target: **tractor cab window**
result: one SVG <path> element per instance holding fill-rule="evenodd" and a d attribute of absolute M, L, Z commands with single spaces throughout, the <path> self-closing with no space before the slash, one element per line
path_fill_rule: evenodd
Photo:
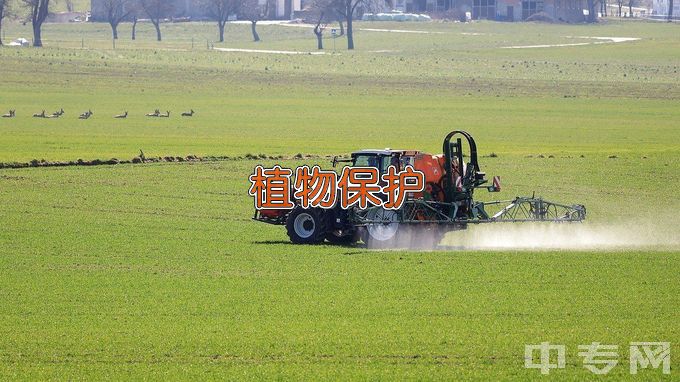
<path fill-rule="evenodd" d="M 385 174 L 389 166 L 394 166 L 399 171 L 403 169 L 406 165 L 403 161 L 401 155 L 395 153 L 391 155 L 367 154 L 362 154 L 354 156 L 354 167 L 370 167 L 377 168 L 381 174 Z M 407 164 L 411 164 L 409 161 Z"/>
<path fill-rule="evenodd" d="M 389 166 L 394 166 L 396 169 L 398 173 L 402 167 L 400 161 L 400 157 L 398 154 L 394 154 L 391 156 L 384 156 L 382 162 L 381 172 L 382 174 L 387 173 L 387 170 Z"/>
<path fill-rule="evenodd" d="M 403 169 L 407 166 L 414 166 L 414 158 L 413 156 L 405 155 L 400 158 L 401 169 Z"/>
<path fill-rule="evenodd" d="M 354 161 L 354 167 L 372 167 L 380 169 L 380 156 L 373 154 L 368 154 L 364 155 L 359 155 L 355 156 Z"/>

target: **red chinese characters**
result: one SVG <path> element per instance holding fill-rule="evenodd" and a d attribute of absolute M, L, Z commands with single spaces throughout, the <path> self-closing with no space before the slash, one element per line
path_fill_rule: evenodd
<path fill-rule="evenodd" d="M 291 194 L 290 179 L 292 174 L 292 170 L 283 168 L 277 165 L 269 169 L 264 169 L 261 165 L 257 165 L 254 172 L 250 177 L 251 185 L 249 191 L 249 195 L 254 196 L 256 209 L 291 209 L 296 206 L 292 203 Z"/>
<path fill-rule="evenodd" d="M 424 191 L 424 174 L 410 166 L 399 172 L 394 166 L 388 167 L 387 172 L 381 176 L 377 168 L 371 167 L 345 167 L 340 175 L 332 171 L 321 170 L 319 166 L 301 166 L 296 169 L 294 182 L 290 182 L 294 171 L 276 166 L 266 169 L 258 165 L 250 177 L 249 195 L 254 196 L 256 209 L 293 209 L 297 203 L 304 208 L 332 208 L 338 203 L 343 210 L 354 206 L 363 209 L 373 206 L 382 206 L 388 209 L 400 209 L 410 194 Z"/>

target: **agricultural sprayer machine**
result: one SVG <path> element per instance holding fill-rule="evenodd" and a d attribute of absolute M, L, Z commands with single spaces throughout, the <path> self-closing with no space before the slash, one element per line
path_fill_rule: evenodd
<path fill-rule="evenodd" d="M 470 134 L 464 131 L 452 131 L 444 138 L 442 154 L 434 155 L 415 150 L 363 150 L 352 153 L 351 158 L 343 159 L 333 158 L 333 164 L 346 163 L 354 167 L 376 167 L 381 174 L 386 172 L 390 165 L 400 169 L 409 166 L 424 174 L 425 184 L 423 191 L 409 196 L 398 210 L 373 205 L 363 208 L 355 206 L 345 209 L 335 206 L 329 209 L 313 208 L 304 208 L 298 204 L 293 209 L 263 209 L 255 212 L 254 220 L 272 224 L 285 225 L 291 242 L 301 244 L 317 244 L 325 240 L 337 244 L 349 244 L 361 240 L 372 247 L 432 246 L 437 244 L 446 232 L 465 229 L 471 224 L 482 224 L 516 222 L 579 222 L 585 219 L 587 209 L 582 205 L 569 205 L 551 202 L 539 197 L 517 197 L 511 200 L 489 201 L 475 201 L 473 196 L 476 189 L 485 189 L 490 192 L 500 192 L 500 178 L 494 177 L 490 183 L 479 166 L 476 142 Z"/>

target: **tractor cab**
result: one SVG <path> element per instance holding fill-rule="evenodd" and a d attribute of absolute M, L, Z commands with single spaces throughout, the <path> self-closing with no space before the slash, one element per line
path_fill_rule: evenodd
<path fill-rule="evenodd" d="M 351 167 L 368 167 L 377 168 L 381 175 L 387 172 L 388 166 L 395 166 L 398 172 L 402 170 L 407 166 L 414 164 L 414 159 L 418 151 L 412 150 L 395 150 L 387 148 L 385 149 L 366 149 L 351 153 L 351 159 L 342 159 L 334 158 L 333 163 L 333 167 L 342 162 L 351 163 Z"/>

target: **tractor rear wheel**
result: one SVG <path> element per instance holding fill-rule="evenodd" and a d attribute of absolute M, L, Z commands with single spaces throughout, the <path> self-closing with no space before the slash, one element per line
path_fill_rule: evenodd
<path fill-rule="evenodd" d="M 322 243 L 326 236 L 328 224 L 323 210 L 319 209 L 305 209 L 299 206 L 290 213 L 286 220 L 286 225 L 287 233 L 291 241 L 296 244 L 317 244 Z"/>
<path fill-rule="evenodd" d="M 400 245 L 400 236 L 401 231 L 398 214 L 395 210 L 379 209 L 373 209 L 366 215 L 369 220 L 381 220 L 382 222 L 371 223 L 362 228 L 361 233 L 362 241 L 370 248 L 398 248 Z"/>

